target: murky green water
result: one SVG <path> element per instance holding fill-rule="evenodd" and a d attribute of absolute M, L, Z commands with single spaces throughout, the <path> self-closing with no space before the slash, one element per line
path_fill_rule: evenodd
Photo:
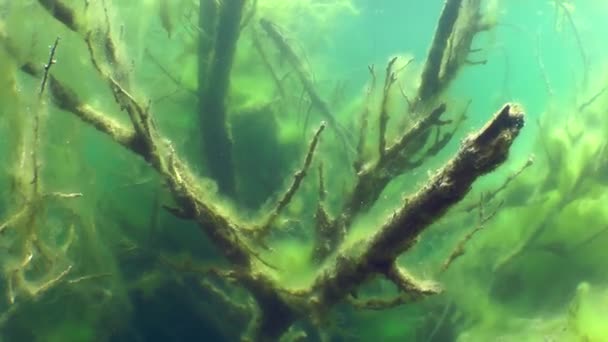
<path fill-rule="evenodd" d="M 0 245 L 0 341 L 592 341 L 608 341 L 608 248 L 608 90 L 606 28 L 608 2 L 601 0 L 151 0 L 0 0 Z M 523 129 L 520 119 L 492 120 L 500 110 L 525 113 Z M 509 155 L 495 169 L 484 157 Z"/>

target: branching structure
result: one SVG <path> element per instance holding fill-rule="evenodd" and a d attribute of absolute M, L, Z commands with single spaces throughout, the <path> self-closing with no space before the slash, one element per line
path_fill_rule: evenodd
<path fill-rule="evenodd" d="M 42 237 L 51 226 L 46 222 L 48 215 L 47 206 L 53 202 L 73 199 L 83 196 L 79 193 L 45 192 L 41 175 L 42 159 L 41 135 L 43 128 L 43 119 L 46 112 L 46 102 L 45 93 L 47 81 L 52 78 L 51 72 L 57 54 L 60 38 L 51 45 L 48 61 L 39 72 L 41 84 L 30 112 L 32 116 L 32 131 L 28 133 L 25 127 L 16 128 L 23 131 L 18 133 L 21 139 L 16 142 L 17 158 L 12 166 L 13 170 L 13 184 L 12 195 L 18 210 L 0 223 L 0 233 L 3 239 L 14 239 L 17 243 L 13 246 L 10 257 L 2 262 L 2 271 L 7 281 L 6 288 L 9 308 L 0 315 L 0 323 L 4 323 L 17 309 L 22 302 L 35 299 L 65 278 L 73 266 L 67 258 L 67 253 L 75 237 L 75 227 L 73 223 L 64 228 L 67 233 L 64 241 L 57 244 L 48 244 Z M 7 37 L 0 36 L 0 41 L 7 42 Z M 8 45 L 7 50 L 13 50 Z"/>
<path fill-rule="evenodd" d="M 421 83 L 415 98 L 409 101 L 409 111 L 416 112 L 424 111 L 418 120 L 413 124 L 391 145 L 387 147 L 386 126 L 389 116 L 386 108 L 391 87 L 395 80 L 394 59 L 390 60 L 387 67 L 379 117 L 379 130 L 378 159 L 366 165 L 360 160 L 355 162 L 357 177 L 354 188 L 349 194 L 339 215 L 331 222 L 329 230 L 336 232 L 348 231 L 356 215 L 364 212 L 376 202 L 382 192 L 392 179 L 416 168 L 423 164 L 427 158 L 434 156 L 448 144 L 466 117 L 466 109 L 455 122 L 442 119 L 447 107 L 444 103 L 436 103 L 442 93 L 446 90 L 461 68 L 466 64 L 471 51 L 474 37 L 479 33 L 490 28 L 481 13 L 479 0 L 464 1 L 458 0 L 448 0 L 444 5 L 430 50 L 421 75 Z M 331 241 L 326 241 L 316 247 L 319 259 L 324 259 L 328 252 L 336 250 L 336 244 L 343 240 L 343 236 L 334 236 Z M 425 146 L 429 136 L 434 129 L 437 135 L 429 146 Z M 441 127 L 453 123 L 454 128 L 442 134 Z"/>
<path fill-rule="evenodd" d="M 434 103 L 437 97 L 441 95 L 455 78 L 462 66 L 471 62 L 468 58 L 472 52 L 477 52 L 472 47 L 473 40 L 478 33 L 488 30 L 492 27 L 492 23 L 487 21 L 480 12 L 481 0 L 447 0 L 442 11 L 421 77 L 421 82 L 417 95 L 413 100 L 413 109 L 424 108 Z M 472 62 L 472 64 L 484 64 L 477 62 Z"/>
<path fill-rule="evenodd" d="M 354 147 L 348 133 L 343 126 L 339 123 L 330 109 L 326 101 L 322 99 L 318 92 L 316 91 L 312 81 L 308 74 L 305 70 L 304 65 L 300 60 L 296 54 L 276 28 L 273 23 L 265 19 L 261 19 L 260 24 L 268 36 L 281 52 L 292 66 L 305 91 L 308 95 L 310 99 L 312 107 L 318 110 L 336 134 L 345 148 L 347 153 Z"/>
<path fill-rule="evenodd" d="M 105 27 L 93 27 L 61 0 L 39 0 L 40 4 L 56 19 L 80 35 L 88 50 L 91 63 L 100 78 L 111 90 L 117 109 L 127 113 L 129 124 L 120 123 L 79 96 L 69 83 L 39 68 L 30 61 L 22 63 L 21 71 L 48 80 L 48 89 L 53 103 L 57 108 L 70 113 L 143 159 L 160 175 L 177 207 L 170 210 L 179 217 L 196 222 L 229 264 L 226 270 L 212 270 L 203 274 L 226 279 L 246 289 L 258 305 L 245 338 L 255 341 L 272 341 L 282 336 L 299 320 L 308 320 L 318 325 L 336 304 L 350 300 L 349 295 L 365 282 L 376 277 L 383 277 L 394 284 L 400 295 L 392 300 L 351 301 L 355 307 L 384 308 L 402 304 L 440 292 L 438 285 L 417 280 L 395 260 L 412 248 L 424 230 L 444 215 L 450 207 L 464 198 L 477 178 L 492 171 L 506 160 L 510 148 L 523 126 L 524 114 L 517 105 L 507 104 L 488 120 L 486 125 L 463 140 L 459 149 L 445 165 L 433 173 L 425 184 L 404 200 L 370 237 L 349 248 L 342 244 L 356 216 L 364 213 L 375 203 L 386 186 L 396 177 L 419 166 L 446 147 L 466 115 L 456 120 L 443 119 L 448 107 L 440 96 L 467 60 L 474 35 L 483 29 L 478 0 L 447 1 L 424 70 L 413 110 L 421 109 L 419 118 L 391 143 L 387 138 L 390 90 L 395 80 L 394 59 L 388 64 L 379 117 L 378 157 L 366 163 L 360 155 L 356 165 L 356 182 L 343 204 L 341 213 L 333 219 L 324 205 L 325 193 L 332 185 L 325 182 L 323 167 L 319 167 L 319 201 L 315 217 L 317 237 L 316 257 L 325 263 L 308 287 L 293 289 L 275 280 L 274 272 L 282 272 L 260 256 L 266 245 L 266 239 L 277 218 L 295 195 L 314 162 L 313 158 L 325 124 L 321 125 L 312 138 L 302 166 L 293 176 L 293 181 L 261 223 L 247 222 L 226 213 L 202 188 L 200 180 L 155 124 L 153 108 L 133 93 L 134 85 L 118 52 L 123 50 L 106 20 Z M 206 118 L 201 133 L 210 163 L 221 158 L 231 164 L 226 112 L 230 74 L 246 1 L 242 0 L 225 0 L 211 15 L 217 19 L 217 26 L 204 33 L 215 35 L 213 52 L 208 51 L 211 45 L 199 45 L 202 65 L 208 65 L 205 82 L 199 81 L 199 89 L 203 92 L 200 110 Z M 347 134 L 316 91 L 297 58 L 269 21 L 262 21 L 262 27 L 279 49 L 283 50 L 311 99 L 345 146 L 353 147 Z M 233 174 L 227 174 L 222 187 L 227 194 L 234 190 Z M 201 286 L 230 304 L 228 298 L 204 281 Z M 231 170 L 231 165 L 214 165 L 218 170 Z M 374 88 L 376 74 L 370 66 L 372 78 L 371 92 Z M 222 154 L 211 156 L 217 152 L 211 144 L 218 143 Z M 68 272 L 69 268 L 50 280 L 55 281 Z M 364 110 L 365 123 L 373 111 Z M 367 139 L 362 128 L 361 141 Z M 239 305 L 238 310 L 250 309 Z"/>

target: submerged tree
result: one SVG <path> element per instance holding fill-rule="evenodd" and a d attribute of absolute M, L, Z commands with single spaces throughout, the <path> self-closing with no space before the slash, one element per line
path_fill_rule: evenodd
<path fill-rule="evenodd" d="M 281 95 L 290 87 L 302 90 L 310 105 L 324 120 L 311 138 L 302 162 L 286 188 L 254 219 L 226 210 L 223 199 L 211 193 L 203 180 L 157 123 L 154 103 L 142 99 L 121 35 L 122 28 L 114 27 L 109 15 L 111 2 L 85 3 L 84 9 L 60 0 L 39 0 L 38 4 L 69 31 L 61 33 L 63 44 L 84 44 L 93 71 L 109 89 L 119 111 L 127 114 L 128 124 L 114 118 L 106 104 L 101 108 L 80 94 L 76 84 L 52 71 L 56 45 L 45 67 L 41 67 L 29 56 L 23 57 L 11 36 L 0 36 L 6 54 L 11 55 L 19 71 L 43 80 L 40 96 L 41 107 L 49 99 L 52 105 L 75 116 L 143 160 L 157 172 L 173 202 L 163 207 L 178 218 L 195 221 L 225 261 L 205 267 L 155 255 L 171 268 L 226 282 L 246 290 L 254 305 L 242 305 L 211 281 L 202 283 L 223 307 L 214 309 L 236 311 L 251 321 L 242 339 L 261 341 L 299 337 L 296 322 L 306 322 L 321 329 L 330 310 L 340 303 L 349 303 L 358 308 L 382 309 L 408 303 L 442 291 L 436 283 L 418 280 L 397 263 L 397 258 L 415 246 L 421 233 L 467 195 L 475 179 L 494 170 L 506 160 L 510 148 L 523 126 L 524 116 L 518 105 L 506 104 L 493 115 L 481 129 L 468 135 L 445 164 L 431 174 L 425 184 L 397 204 L 394 212 L 382 221 L 370 236 L 358 237 L 352 233 L 356 218 L 364 215 L 379 199 L 385 188 L 399 176 L 422 167 L 432 157 L 446 149 L 466 116 L 466 111 L 459 110 L 449 119 L 450 107 L 445 92 L 463 67 L 469 63 L 477 33 L 493 28 L 482 13 L 481 0 L 447 0 L 444 5 L 416 92 L 407 98 L 407 113 L 392 113 L 389 103 L 402 68 L 396 58 L 389 60 L 380 92 L 382 98 L 379 109 L 374 111 L 370 95 L 375 92 L 376 68 L 369 66 L 371 81 L 357 130 L 348 129 L 354 122 L 342 122 L 317 88 L 303 58 L 281 31 L 280 26 L 256 11 L 257 2 L 244 0 L 202 1 L 191 6 L 199 9 L 199 17 L 191 33 L 197 40 L 198 78 L 197 89 L 199 128 L 205 173 L 216 182 L 221 194 L 239 204 L 239 180 L 236 172 L 229 112 L 233 110 L 230 83 L 237 51 L 248 37 Z M 298 195 L 303 183 L 315 165 L 319 165 L 317 176 L 318 200 L 314 212 L 298 218 L 314 230 L 314 252 L 309 263 L 316 268 L 311 280 L 304 285 L 292 286 L 282 281 L 291 271 L 275 266 L 273 247 L 277 240 L 273 235 L 280 225 L 286 209 Z M 0 230 L 20 229 L 26 245 L 41 251 L 40 240 L 26 227 L 40 215 L 42 200 L 73 198 L 81 194 L 46 193 L 43 187 L 25 200 L 24 208 L 1 225 Z M 327 155 L 349 161 L 348 167 L 354 181 L 336 206 L 327 205 L 326 194 L 341 191 L 340 186 L 327 181 L 327 170 L 321 167 L 319 145 L 330 146 Z M 385 278 L 396 286 L 398 293 L 394 298 L 358 298 L 356 289 L 373 278 Z M 69 264 L 64 269 L 52 270 L 47 281 L 29 293 L 34 297 L 46 288 L 81 280 L 67 277 L 71 268 Z M 269 56 L 271 51 L 279 51 L 288 65 L 288 77 L 277 77 L 277 66 Z M 389 134 L 389 118 L 406 118 L 393 142 Z M 24 276 L 19 272 L 29 264 L 29 260 L 8 271 L 9 287 Z M 37 127 L 33 145 L 18 145 L 24 155 L 39 153 Z M 277 108 L 271 103 L 243 110 L 276 115 Z M 35 186 L 42 180 L 35 174 L 39 163 L 33 160 Z M 294 101 L 285 96 L 283 109 L 294 105 Z M 377 129 L 377 134 L 367 135 L 371 127 Z"/>

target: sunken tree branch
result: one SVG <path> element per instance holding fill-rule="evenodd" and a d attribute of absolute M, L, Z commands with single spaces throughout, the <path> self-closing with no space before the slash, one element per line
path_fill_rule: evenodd
<path fill-rule="evenodd" d="M 397 210 L 377 232 L 351 255 L 343 252 L 336 257 L 336 262 L 318 277 L 314 286 L 315 300 L 319 306 L 329 306 L 341 300 L 357 286 L 376 273 L 390 278 L 394 276 L 395 261 L 398 256 L 413 246 L 421 232 L 444 215 L 450 207 L 461 200 L 469 191 L 473 182 L 479 177 L 492 171 L 506 160 L 509 149 L 523 126 L 523 114 L 517 106 L 505 105 L 481 130 L 465 139 L 456 155 L 444 167 L 437 171 L 419 191 L 405 199 L 401 208 Z"/>
<path fill-rule="evenodd" d="M 440 16 L 435 34 L 421 77 L 421 82 L 415 98 L 408 102 L 410 111 L 421 112 L 420 118 L 389 147 L 386 141 L 386 124 L 388 120 L 387 101 L 389 90 L 395 79 L 395 74 L 392 67 L 395 60 L 390 61 L 387 69 L 379 118 L 379 155 L 377 161 L 364 165 L 359 159 L 356 163 L 357 176 L 355 186 L 345 200 L 341 213 L 332 223 L 335 230 L 348 229 L 356 215 L 363 213 L 372 206 L 392 179 L 418 167 L 429 157 L 436 155 L 454 137 L 456 130 L 465 118 L 466 111 L 459 120 L 454 123 L 454 130 L 441 134 L 441 127 L 453 122 L 442 118 L 446 110 L 446 105 L 440 102 L 440 97 L 463 66 L 467 64 L 467 58 L 472 51 L 471 46 L 477 33 L 489 29 L 490 25 L 484 21 L 481 12 L 480 0 L 447 0 Z M 433 142 L 431 132 L 436 132 Z M 419 159 L 412 159 L 420 154 Z M 329 249 L 335 250 L 337 245 Z"/>
<path fill-rule="evenodd" d="M 421 81 L 416 98 L 411 109 L 424 108 L 430 105 L 444 92 L 463 66 L 470 63 L 467 58 L 474 50 L 471 48 L 473 40 L 478 33 L 490 29 L 491 24 L 486 22 L 481 13 L 481 0 L 446 0 L 438 22 L 434 37 L 421 76 Z M 476 64 L 485 64 L 481 62 Z"/>
<path fill-rule="evenodd" d="M 306 71 L 304 65 L 295 52 L 273 23 L 265 19 L 261 19 L 260 24 L 270 39 L 281 53 L 283 54 L 288 62 L 293 68 L 311 102 L 312 106 L 318 110 L 343 145 L 346 153 L 350 153 L 354 149 L 354 145 L 348 132 L 337 120 L 331 111 L 327 103 L 316 90 L 312 80 Z"/>
<path fill-rule="evenodd" d="M 218 184 L 219 191 L 227 195 L 235 195 L 236 189 L 234 170 L 232 156 L 232 144 L 227 119 L 227 99 L 230 83 L 230 76 L 240 34 L 240 26 L 246 0 L 227 0 L 222 2 L 219 8 L 212 54 L 208 54 L 208 37 L 201 33 L 201 39 L 199 61 L 199 104 L 201 135 L 205 159 L 209 174 Z M 213 12 L 213 7 L 203 6 L 207 2 L 201 1 L 201 19 L 208 13 L 202 13 L 204 7 Z"/>
<path fill-rule="evenodd" d="M 435 95 L 438 93 L 439 82 L 441 66 L 448 45 L 448 41 L 453 32 L 464 0 L 447 0 L 442 10 L 431 46 L 421 77 L 421 84 L 418 91 L 418 98 L 422 101 Z"/>
<path fill-rule="evenodd" d="M 298 190 L 308 171 L 312 162 L 314 154 L 320 139 L 321 134 L 325 128 L 325 123 L 322 123 L 314 135 L 311 141 L 302 166 L 299 170 L 294 173 L 292 181 L 287 189 L 275 206 L 270 212 L 269 216 L 265 219 L 263 224 L 258 228 L 257 228 L 255 233 L 261 238 L 265 237 L 269 232 L 279 215 L 290 202 Z"/>
<path fill-rule="evenodd" d="M 383 103 L 379 121 L 380 139 L 377 160 L 366 165 L 361 161 L 354 187 L 337 219 L 331 218 L 324 205 L 326 188 L 322 167 L 319 168 L 319 200 L 315 220 L 318 236 L 327 236 L 324 242 L 331 241 L 321 252 L 326 267 L 317 274 L 312 284 L 296 290 L 280 285 L 273 277 L 278 270 L 262 259 L 255 241 L 250 240 L 251 232 L 261 231 L 265 234 L 283 209 L 289 204 L 310 168 L 324 125 L 319 128 L 311 141 L 303 165 L 260 229 L 221 209 L 203 188 L 199 180 L 154 123 L 154 111 L 131 89 L 128 74 L 117 58 L 117 48 L 107 21 L 106 30 L 95 30 L 87 26 L 66 5 L 57 12 L 58 1 L 39 1 L 48 12 L 82 37 L 90 55 L 90 63 L 111 91 L 117 109 L 126 112 L 127 124 L 112 120 L 109 115 L 93 107 L 58 76 L 48 75 L 49 94 L 55 106 L 74 115 L 142 158 L 161 176 L 176 206 L 173 212 L 196 223 L 229 264 L 230 271 L 219 271 L 220 277 L 227 278 L 245 288 L 257 303 L 257 313 L 253 316 L 248 337 L 256 341 L 275 341 L 299 320 L 317 320 L 322 314 L 344 300 L 364 282 L 374 277 L 384 277 L 395 285 L 400 295 L 395 300 L 368 302 L 368 306 L 389 306 L 420 299 L 440 291 L 436 284 L 417 280 L 395 261 L 399 256 L 413 247 L 422 232 L 445 214 L 450 207 L 464 198 L 477 178 L 493 170 L 506 160 L 509 149 L 523 125 L 523 114 L 516 106 L 506 105 L 481 129 L 464 140 L 456 155 L 432 176 L 424 186 L 403 201 L 397 210 L 367 238 L 350 249 L 342 245 L 346 230 L 352 226 L 354 216 L 363 212 L 376 202 L 386 185 L 397 176 L 421 164 L 421 160 L 410 159 L 420 154 L 431 155 L 443 148 L 454 132 L 440 138 L 438 129 L 449 122 L 441 118 L 447 109 L 444 104 L 429 106 L 427 115 L 422 116 L 391 144 L 385 140 L 388 118 L 387 102 Z M 224 0 L 217 10 L 217 24 L 214 29 L 213 49 L 206 61 L 204 82 L 199 83 L 200 93 L 201 132 L 212 177 L 219 181 L 221 192 L 230 193 L 235 190 L 230 140 L 226 116 L 231 71 L 240 30 L 245 0 Z M 429 56 L 436 73 L 430 80 L 431 91 L 424 91 L 424 100 L 439 95 L 441 86 L 454 76 L 445 70 L 456 70 L 463 62 L 457 46 L 469 46 L 473 35 L 454 36 L 462 8 L 452 5 L 463 1 L 448 1 L 439 28 L 441 51 L 439 62 Z M 324 101 L 315 91 L 311 80 L 296 57 L 288 57 L 313 103 L 321 112 L 343 143 L 350 145 L 346 133 L 339 125 Z M 273 25 L 263 21 L 262 26 L 272 41 L 284 52 L 290 49 Z M 40 77 L 45 70 L 25 62 L 21 70 Z M 393 70 L 389 65 L 385 87 L 385 102 L 394 79 Z M 433 128 L 438 132 L 436 141 L 425 151 L 426 139 Z M 0 225 L 1 230 L 9 228 L 21 215 Z M 334 259 L 326 258 L 327 254 L 339 250 Z M 375 78 L 372 70 L 372 90 Z"/>

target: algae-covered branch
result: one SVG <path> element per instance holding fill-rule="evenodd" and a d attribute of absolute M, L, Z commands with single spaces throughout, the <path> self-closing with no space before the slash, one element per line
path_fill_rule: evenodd
<path fill-rule="evenodd" d="M 51 303 L 53 298 L 78 298 L 101 303 L 87 326 L 95 332 L 121 309 L 134 327 L 160 307 L 183 313 L 179 321 L 205 322 L 217 340 L 276 341 L 280 339 L 349 340 L 348 329 L 340 326 L 340 319 L 362 319 L 365 310 L 411 310 L 417 321 L 408 325 L 430 333 L 417 339 L 430 341 L 438 334 L 477 319 L 467 305 L 447 303 L 437 318 L 435 304 L 442 301 L 443 283 L 467 261 L 471 265 L 463 280 L 493 267 L 502 272 L 537 244 L 558 254 L 576 250 L 542 238 L 549 225 L 541 224 L 511 253 L 498 257 L 490 250 L 472 245 L 493 220 L 500 222 L 502 210 L 524 210 L 523 197 L 510 191 L 519 175 L 532 164 L 531 159 L 514 175 L 504 176 L 502 168 L 526 121 L 521 105 L 490 98 L 488 89 L 470 89 L 471 84 L 498 74 L 484 69 L 496 57 L 493 50 L 485 51 L 481 33 L 497 29 L 492 3 L 480 0 L 447 0 L 431 9 L 438 19 L 423 36 L 427 50 L 393 56 L 374 51 L 373 59 L 360 64 L 353 51 L 337 49 L 342 40 L 358 41 L 337 28 L 361 25 L 382 12 L 370 10 L 362 1 L 258 0 L 94 1 L 40 0 L 28 5 L 13 5 L 7 18 L 0 17 L 0 57 L 10 61 L 1 80 L 8 90 L 0 90 L 0 104 L 15 113 L 7 116 L 17 129 L 10 136 L 9 195 L 19 200 L 0 210 L 0 242 L 10 244 L 2 273 L 8 298 L 0 323 L 23 320 L 20 311 Z M 576 144 L 581 132 L 543 138 L 547 154 L 559 164 L 558 143 Z M 542 193 L 555 184 L 568 188 L 569 199 L 587 190 L 583 180 L 554 179 L 533 192 Z M 392 31 L 373 38 L 378 50 L 412 36 L 412 32 Z M 23 28 L 15 22 L 29 10 L 48 27 L 48 32 Z M 145 340 L 145 329 L 120 326 L 115 333 L 124 339 Z M 582 113 L 605 101 L 602 90 L 578 108 Z M 568 201 L 551 192 L 537 202 L 556 202 L 556 208 L 567 208 Z M 491 192 L 482 177 L 492 173 L 503 185 Z M 41 55 L 39 46 L 52 34 L 56 38 L 49 54 Z M 588 165 L 583 174 L 606 168 L 603 162 Z M 387 64 L 383 75 L 376 75 L 378 59 Z M 392 50 L 405 51 L 409 46 L 391 45 Z M 401 328 L 399 338 L 415 336 Z"/>

